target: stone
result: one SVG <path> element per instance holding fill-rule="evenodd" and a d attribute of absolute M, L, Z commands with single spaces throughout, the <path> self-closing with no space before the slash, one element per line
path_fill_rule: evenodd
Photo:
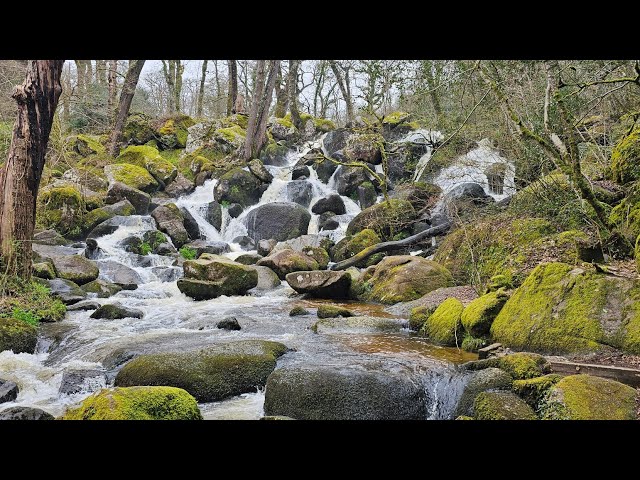
<path fill-rule="evenodd" d="M 289 315 L 289 316 L 293 317 L 294 316 L 299 316 L 308 315 L 311 313 L 303 307 L 301 306 L 295 306 L 290 310 Z"/>
<path fill-rule="evenodd" d="M 261 255 L 248 253 L 247 254 L 243 254 L 235 258 L 235 261 L 244 265 L 252 265 L 256 264 L 259 260 L 263 258 Z"/>
<path fill-rule="evenodd" d="M 71 312 L 76 311 L 83 311 L 96 310 L 101 306 L 98 302 L 94 301 L 86 300 L 88 301 L 81 301 L 67 307 L 67 311 Z"/>
<path fill-rule="evenodd" d="M 14 353 L 34 353 L 37 341 L 37 330 L 34 326 L 23 321 L 12 318 L 0 318 L 0 352 L 10 350 Z"/>
<path fill-rule="evenodd" d="M 309 178 L 310 176 L 310 171 L 307 165 L 295 165 L 292 171 L 292 180 L 304 180 Z"/>
<path fill-rule="evenodd" d="M 294 180 L 286 184 L 286 192 L 287 200 L 300 205 L 304 207 L 308 207 L 311 201 L 313 194 L 313 189 L 311 183 L 306 180 Z"/>
<path fill-rule="evenodd" d="M 497 391 L 499 392 L 483 392 L 478 395 L 474 401 L 475 419 L 478 420 L 537 420 L 535 413 L 528 404 L 514 393 Z"/>
<path fill-rule="evenodd" d="M 148 212 L 151 201 L 151 198 L 149 194 L 120 182 L 114 182 L 110 184 L 105 201 L 106 204 L 116 204 L 126 199 L 133 207 L 138 215 L 144 215 Z"/>
<path fill-rule="evenodd" d="M 229 317 L 224 319 L 217 323 L 217 325 L 216 325 L 218 329 L 230 330 L 234 331 L 237 330 L 241 330 L 241 326 L 240 325 L 235 317 Z"/>
<path fill-rule="evenodd" d="M 357 161 L 374 164 L 380 164 L 382 160 L 381 148 L 383 147 L 384 140 L 380 134 L 358 134 L 349 136 L 349 137 L 343 150 L 346 157 L 352 161 Z"/>
<path fill-rule="evenodd" d="M 171 239 L 175 247 L 179 248 L 189 241 L 189 235 L 184 225 L 184 217 L 178 208 L 173 204 L 169 204 L 164 206 L 160 206 L 153 210 L 151 214 L 158 224 L 159 230 L 167 234 Z"/>
<path fill-rule="evenodd" d="M 352 317 L 353 313 L 349 310 L 345 308 L 332 305 L 320 305 L 317 310 L 317 315 L 320 319 L 340 317 Z"/>
<path fill-rule="evenodd" d="M 346 209 L 344 203 L 340 195 L 335 194 L 331 194 L 318 200 L 311 208 L 312 213 L 317 214 L 321 214 L 327 212 L 333 212 L 334 214 L 341 215 L 346 213 Z"/>
<path fill-rule="evenodd" d="M 281 286 L 281 281 L 277 274 L 272 270 L 266 266 L 262 266 L 252 265 L 252 266 L 258 273 L 258 283 L 255 289 L 260 290 L 271 290 L 280 286 Z"/>
<path fill-rule="evenodd" d="M 183 246 L 190 248 L 196 251 L 196 258 L 198 258 L 204 253 L 219 255 L 230 251 L 230 247 L 226 242 L 218 241 L 211 242 L 204 240 L 195 240 L 195 241 L 188 243 Z"/>
<path fill-rule="evenodd" d="M 255 242 L 265 239 L 274 239 L 278 241 L 283 241 L 307 234 L 311 214 L 303 207 L 294 203 L 286 202 L 274 202 L 262 205 L 250 211 L 245 218 L 245 225 L 247 226 L 248 234 Z"/>
<path fill-rule="evenodd" d="M 509 297 L 502 289 L 482 296 L 472 301 L 465 309 L 462 314 L 461 320 L 463 326 L 468 333 L 474 337 L 478 338 L 489 334 L 491 325 Z"/>
<path fill-rule="evenodd" d="M 220 256 L 204 254 L 201 259 L 185 261 L 183 265 L 185 278 L 178 280 L 178 288 L 187 295 L 197 300 L 214 298 L 223 295 L 243 295 L 250 289 L 256 287 L 258 283 L 258 274 L 255 268 L 243 265 Z"/>
<path fill-rule="evenodd" d="M 32 264 L 32 271 L 33 275 L 39 278 L 50 280 L 56 278 L 56 274 L 54 266 L 51 262 L 40 262 Z"/>
<path fill-rule="evenodd" d="M 101 275 L 103 278 L 121 287 L 126 290 L 133 290 L 137 289 L 138 285 L 143 283 L 142 279 L 138 273 L 131 268 L 113 260 L 100 260 L 98 262 L 100 267 Z"/>
<path fill-rule="evenodd" d="M 184 207 L 180 207 L 180 212 L 184 218 L 183 223 L 188 235 L 191 240 L 197 240 L 201 238 L 200 228 L 196 220 L 190 212 Z"/>
<path fill-rule="evenodd" d="M 79 285 L 91 282 L 97 278 L 99 274 L 99 270 L 96 264 L 92 261 L 80 255 L 73 255 L 69 256 L 61 255 L 50 256 L 58 276 L 63 279 L 71 281 Z"/>
<path fill-rule="evenodd" d="M 54 416 L 42 410 L 37 408 L 16 406 L 0 411 L 0 421 L 5 420 L 55 420 Z"/>
<path fill-rule="evenodd" d="M 13 401 L 17 398 L 19 391 L 18 386 L 14 383 L 8 380 L 4 380 L 0 378 L 0 404 Z"/>
<path fill-rule="evenodd" d="M 205 218 L 216 230 L 220 231 L 222 224 L 222 208 L 220 204 L 215 201 L 211 201 L 207 206 Z"/>
<path fill-rule="evenodd" d="M 315 333 L 321 334 L 325 333 L 332 334 L 347 334 L 392 333 L 400 333 L 406 326 L 406 321 L 394 319 L 373 317 L 369 316 L 349 316 L 346 319 L 344 316 L 336 317 L 334 313 L 331 318 L 325 318 L 312 325 L 311 330 Z"/>
<path fill-rule="evenodd" d="M 245 207 L 258 203 L 264 191 L 263 184 L 255 175 L 241 168 L 234 168 L 220 177 L 219 181 L 214 190 L 214 199 L 221 204 L 225 202 L 232 203 L 237 203 Z"/>
<path fill-rule="evenodd" d="M 52 294 L 59 298 L 65 305 L 71 305 L 86 299 L 86 294 L 76 283 L 59 278 L 56 278 L 52 280 L 48 280 L 48 284 Z"/>
<path fill-rule="evenodd" d="M 271 183 L 273 179 L 273 175 L 266 169 L 264 165 L 261 161 L 257 159 L 253 159 L 247 164 L 250 172 L 255 176 L 262 182 L 267 184 Z"/>
<path fill-rule="evenodd" d="M 394 236 L 409 226 L 416 218 L 416 214 L 415 210 L 409 201 L 395 199 L 391 199 L 377 204 L 363 210 L 349 223 L 347 230 L 347 235 L 353 235 L 365 229 L 372 229 L 384 241 L 393 240 Z"/>
<path fill-rule="evenodd" d="M 104 167 L 104 172 L 110 184 L 118 182 L 135 189 L 150 194 L 155 192 L 159 189 L 160 185 L 146 169 L 135 165 L 127 164 L 109 164 Z"/>
<path fill-rule="evenodd" d="M 278 241 L 274 239 L 263 239 L 258 242 L 257 247 L 257 252 L 259 255 L 266 256 L 271 252 L 276 245 L 277 245 Z"/>
<path fill-rule="evenodd" d="M 178 173 L 175 179 L 170 183 L 166 186 L 164 190 L 166 194 L 173 198 L 178 198 L 184 195 L 187 195 L 191 193 L 195 190 L 196 186 L 194 183 L 182 175 L 182 173 Z"/>
<path fill-rule="evenodd" d="M 97 388 L 105 387 L 107 381 L 105 373 L 103 371 L 95 369 L 76 369 L 72 370 L 66 369 L 63 374 L 61 384 L 58 393 L 60 394 L 69 395 L 79 393 L 85 391 L 93 391 Z"/>
<path fill-rule="evenodd" d="M 375 188 L 371 182 L 364 182 L 358 186 L 356 191 L 359 205 L 361 209 L 366 209 L 375 204 L 377 199 L 377 193 Z"/>
<path fill-rule="evenodd" d="M 51 229 L 49 230 L 44 230 L 34 234 L 33 239 L 33 243 L 45 245 L 49 245 L 53 246 L 58 245 L 63 246 L 69 243 L 63 236 L 59 234 L 56 230 Z"/>
<path fill-rule="evenodd" d="M 458 416 L 463 415 L 470 416 L 474 416 L 474 400 L 481 392 L 488 391 L 503 390 L 507 391 L 511 390 L 513 382 L 513 378 L 506 372 L 498 368 L 490 367 L 479 371 L 475 371 L 469 374 L 469 378 L 466 382 L 465 386 L 456 408 L 455 415 Z"/>
<path fill-rule="evenodd" d="M 333 157 L 335 152 L 342 150 L 346 147 L 347 141 L 352 134 L 350 130 L 344 128 L 340 128 L 335 130 L 331 131 L 325 135 L 322 141 L 323 148 L 327 155 L 328 156 Z"/>
<path fill-rule="evenodd" d="M 88 293 L 94 293 L 99 298 L 107 298 L 117 293 L 123 289 L 120 286 L 108 281 L 100 279 L 97 279 L 82 286 L 82 290 Z"/>
<path fill-rule="evenodd" d="M 233 243 L 239 244 L 242 249 L 245 250 L 254 250 L 255 248 L 255 244 L 253 240 L 249 237 L 247 236 L 238 236 L 233 239 L 232 242 Z"/>
<path fill-rule="evenodd" d="M 350 196 L 353 194 L 357 194 L 357 190 L 358 186 L 365 182 L 369 182 L 370 179 L 366 171 L 363 167 L 355 167 L 340 165 L 335 172 L 336 183 L 335 184 L 337 192 L 341 195 L 346 196 Z"/>
<path fill-rule="evenodd" d="M 303 253 L 295 251 L 291 249 L 284 249 L 275 251 L 258 261 L 256 265 L 269 267 L 276 273 L 281 280 L 284 280 L 287 274 L 293 272 L 301 271 L 318 270 L 319 266 L 318 262 L 313 258 Z"/>
<path fill-rule="evenodd" d="M 351 281 L 351 277 L 347 272 L 329 271 L 303 271 L 299 272 L 293 272 L 286 275 L 286 282 L 298 293 L 308 294 L 313 297 L 334 299 L 335 298 L 348 298 Z"/>
<path fill-rule="evenodd" d="M 97 319 L 106 319 L 110 320 L 128 318 L 135 318 L 139 319 L 144 317 L 144 312 L 138 309 L 130 308 L 125 307 L 119 304 L 106 304 L 108 305 L 103 305 L 91 314 L 90 318 Z"/>
<path fill-rule="evenodd" d="M 426 320 L 420 331 L 421 334 L 426 336 L 431 340 L 436 343 L 449 346 L 456 346 L 462 343 L 461 320 L 460 320 L 464 307 L 460 301 L 454 298 L 450 298 L 442 302 Z"/>
<path fill-rule="evenodd" d="M 229 215 L 232 218 L 236 218 L 238 217 L 242 214 L 243 210 L 243 206 L 237 203 L 231 203 L 228 208 L 227 211 Z"/>

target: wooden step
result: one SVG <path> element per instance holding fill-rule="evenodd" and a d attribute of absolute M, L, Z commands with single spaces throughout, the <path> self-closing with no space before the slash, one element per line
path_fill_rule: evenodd
<path fill-rule="evenodd" d="M 553 372 L 563 375 L 585 374 L 607 378 L 629 385 L 636 388 L 640 386 L 640 370 L 631 368 L 614 366 L 558 361 L 549 361 Z"/>

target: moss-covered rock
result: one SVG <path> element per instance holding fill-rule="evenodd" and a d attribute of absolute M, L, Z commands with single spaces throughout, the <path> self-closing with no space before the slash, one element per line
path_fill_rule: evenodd
<path fill-rule="evenodd" d="M 239 125 L 232 125 L 228 127 L 216 129 L 213 133 L 213 139 L 219 143 L 226 144 L 233 149 L 236 149 L 244 145 L 246 138 L 246 130 Z"/>
<path fill-rule="evenodd" d="M 350 275 L 346 272 L 319 270 L 321 271 L 301 272 L 293 272 L 286 275 L 286 281 L 296 292 L 306 294 L 313 297 L 334 299 L 341 298 L 348 298 L 352 279 Z"/>
<path fill-rule="evenodd" d="M 37 341 L 37 328 L 24 321 L 12 318 L 0 318 L 0 351 L 11 350 L 15 353 L 34 353 Z"/>
<path fill-rule="evenodd" d="M 156 208 L 152 211 L 151 215 L 157 222 L 159 230 L 167 234 L 171 239 L 176 248 L 180 248 L 189 241 L 189 235 L 185 227 L 184 222 L 185 219 L 179 208 L 175 204 L 171 203 Z"/>
<path fill-rule="evenodd" d="M 537 412 L 539 411 L 543 401 L 547 396 L 550 389 L 563 378 L 561 375 L 555 374 L 549 374 L 543 376 L 532 378 L 513 381 L 512 391 L 522 398 Z"/>
<path fill-rule="evenodd" d="M 331 256 L 334 262 L 339 262 L 350 258 L 366 248 L 381 242 L 381 240 L 374 230 L 370 229 L 365 229 L 352 236 L 345 237 L 336 244 L 331 251 Z M 378 263 L 385 255 L 381 253 L 371 256 L 357 263 L 357 267 L 365 268 L 369 266 Z"/>
<path fill-rule="evenodd" d="M 107 298 L 117 293 L 122 290 L 122 287 L 113 283 L 101 279 L 97 279 L 82 286 L 82 290 L 88 293 L 94 293 L 99 298 Z"/>
<path fill-rule="evenodd" d="M 347 231 L 347 235 L 354 235 L 359 232 L 366 229 L 371 229 L 384 241 L 391 240 L 399 233 L 408 228 L 416 218 L 416 213 L 411 203 L 405 200 L 391 199 L 370 207 L 360 212 L 349 224 Z"/>
<path fill-rule="evenodd" d="M 347 309 L 333 305 L 320 305 L 317 310 L 317 316 L 322 319 L 327 318 L 332 318 L 341 316 L 344 317 L 352 317 L 353 313 Z"/>
<path fill-rule="evenodd" d="M 360 296 L 364 299 L 389 304 L 414 300 L 438 288 L 452 286 L 453 280 L 448 270 L 437 263 L 421 257 L 406 255 L 386 257 L 377 265 L 373 269 L 372 275 L 366 281 L 371 287 Z"/>
<path fill-rule="evenodd" d="M 238 167 L 231 170 L 223 175 L 216 186 L 214 192 L 214 197 L 217 202 L 237 203 L 245 207 L 253 205 L 258 202 L 264 191 L 262 182 L 253 174 Z"/>
<path fill-rule="evenodd" d="M 128 216 L 136 214 L 136 209 L 129 200 L 125 199 L 110 205 L 109 205 L 92 210 L 84 215 L 82 222 L 82 231 L 85 235 L 99 224 L 117 215 L 120 216 Z"/>
<path fill-rule="evenodd" d="M 97 265 L 92 261 L 80 255 L 52 255 L 51 259 L 57 273 L 58 277 L 71 281 L 79 285 L 85 284 L 97 279 L 99 272 Z"/>
<path fill-rule="evenodd" d="M 140 319 L 145 315 L 141 310 L 125 307 L 119 304 L 107 304 L 101 306 L 90 315 L 90 318 L 95 319 L 100 319 L 113 320 L 127 318 L 135 318 Z"/>
<path fill-rule="evenodd" d="M 475 417 L 476 420 L 537 420 L 535 413 L 527 403 L 515 394 L 510 392 L 483 392 L 477 396 L 474 403 Z"/>
<path fill-rule="evenodd" d="M 383 148 L 384 140 L 380 134 L 358 134 L 356 135 L 352 135 L 347 139 L 347 143 L 344 149 L 344 153 L 347 158 L 352 161 L 360 161 L 368 163 L 377 164 L 381 163 L 382 159 L 381 149 Z"/>
<path fill-rule="evenodd" d="M 265 385 L 267 378 L 276 366 L 276 359 L 287 351 L 282 343 L 259 340 L 246 340 L 215 345 L 200 351 L 172 353 L 163 353 L 138 356 L 124 366 L 115 379 L 115 385 L 120 386 L 147 385 L 167 385 L 185 389 L 200 402 L 218 401 L 228 397 L 248 392 L 255 392 L 256 387 Z"/>
<path fill-rule="evenodd" d="M 427 320 L 433 313 L 438 306 L 419 306 L 411 309 L 409 319 L 409 326 L 411 330 L 417 331 L 421 330 L 421 329 Z"/>
<path fill-rule="evenodd" d="M 121 164 L 128 164 L 137 166 L 147 170 L 160 185 L 162 188 L 175 179 L 178 171 L 175 165 L 165 159 L 159 154 L 158 150 L 149 146 L 143 145 L 141 146 L 131 146 L 124 149 L 116 159 L 116 163 Z"/>
<path fill-rule="evenodd" d="M 123 138 L 127 143 L 135 145 L 143 145 L 154 139 L 154 131 L 151 125 L 151 119 L 148 115 L 141 113 L 134 113 L 128 116 L 123 132 Z"/>
<path fill-rule="evenodd" d="M 278 276 L 282 280 L 286 280 L 286 275 L 293 272 L 317 270 L 320 268 L 318 263 L 313 257 L 286 247 L 285 249 L 274 251 L 267 256 L 259 260 L 256 265 L 261 266 L 265 266 L 271 268 Z"/>
<path fill-rule="evenodd" d="M 163 386 L 138 386 L 126 388 L 111 388 L 102 390 L 84 400 L 79 408 L 73 408 L 67 411 L 61 419 L 66 420 L 202 420 L 202 416 L 195 399 L 183 389 Z"/>
<path fill-rule="evenodd" d="M 310 327 L 314 333 L 320 334 L 324 333 L 335 334 L 355 333 L 359 334 L 378 333 L 396 333 L 401 332 L 406 325 L 404 321 L 395 319 L 366 316 L 353 316 L 341 314 L 337 317 L 335 313 L 331 314 L 331 318 L 327 318 L 321 317 L 319 312 L 318 317 L 323 319 L 318 321 Z"/>
<path fill-rule="evenodd" d="M 85 204 L 81 192 L 73 186 L 69 185 L 55 187 L 53 186 L 45 186 L 40 192 L 38 198 L 37 221 L 38 225 L 44 228 L 51 228 L 65 235 L 72 233 L 76 233 L 80 227 L 85 208 Z"/>
<path fill-rule="evenodd" d="M 625 137 L 613 148 L 611 156 L 611 171 L 613 179 L 621 184 L 625 184 L 632 181 L 640 180 L 640 128 L 636 127 L 629 135 Z"/>
<path fill-rule="evenodd" d="M 509 373 L 513 378 L 517 380 L 534 378 L 550 372 L 551 368 L 546 358 L 540 355 L 531 353 L 518 352 L 516 353 L 497 358 L 496 362 L 498 367 Z"/>
<path fill-rule="evenodd" d="M 420 333 L 426 336 L 432 341 L 440 344 L 454 346 L 460 343 L 462 339 L 461 330 L 461 316 L 465 306 L 457 299 L 453 298 L 449 298 L 442 302 L 434 312 L 427 319 L 420 331 Z"/>
<path fill-rule="evenodd" d="M 633 244 L 640 235 L 640 182 L 635 182 L 628 190 L 627 196 L 617 205 L 611 211 L 609 217 L 610 222 Z"/>
<path fill-rule="evenodd" d="M 508 299 L 508 295 L 504 291 L 500 290 L 495 292 L 489 293 L 474 300 L 466 307 L 462 314 L 461 320 L 463 326 L 468 333 L 474 337 L 480 337 L 489 334 L 490 328 L 493 321 Z"/>
<path fill-rule="evenodd" d="M 640 352 L 640 293 L 637 283 L 630 279 L 590 272 L 561 263 L 550 263 L 538 266 L 507 302 L 492 324 L 491 333 L 493 339 L 512 348 L 555 354 L 598 351 L 608 345 L 615 346 L 634 353 Z"/>
<path fill-rule="evenodd" d="M 148 171 L 144 168 L 139 166 L 126 163 L 107 165 L 104 170 L 106 175 L 110 182 L 119 182 L 131 187 L 149 194 L 156 192 L 160 185 Z"/>
<path fill-rule="evenodd" d="M 541 409 L 542 419 L 583 420 L 636 420 L 636 401 L 637 391 L 633 388 L 613 380 L 587 375 L 572 375 L 562 379 L 551 389 L 547 398 L 543 403 Z"/>
<path fill-rule="evenodd" d="M 49 280 L 55 278 L 56 276 L 55 268 L 51 262 L 40 262 L 33 264 L 33 275 L 39 278 L 47 279 Z"/>
<path fill-rule="evenodd" d="M 258 273 L 255 268 L 238 263 L 217 255 L 203 254 L 200 259 L 185 261 L 183 266 L 185 278 L 178 280 L 178 288 L 188 296 L 198 300 L 214 298 L 223 295 L 243 295 L 249 290 L 258 285 Z"/>
<path fill-rule="evenodd" d="M 455 415 L 474 415 L 474 399 L 481 393 L 486 391 L 505 390 L 509 390 L 512 388 L 513 378 L 507 373 L 501 369 L 489 367 L 485 369 L 472 373 L 466 383 L 457 405 Z"/>
<path fill-rule="evenodd" d="M 106 150 L 105 146 L 100 141 L 100 137 L 92 135 L 78 134 L 67 138 L 65 142 L 69 149 L 83 157 L 98 154 L 104 154 Z"/>
<path fill-rule="evenodd" d="M 185 148 L 187 142 L 188 132 L 188 128 L 194 125 L 195 123 L 189 116 L 181 114 L 178 114 L 162 120 L 156 124 L 156 134 L 157 140 L 161 147 L 166 149 L 179 148 Z"/>
<path fill-rule="evenodd" d="M 301 306 L 296 306 L 291 309 L 288 316 L 299 316 L 308 315 L 310 312 L 308 310 Z"/>

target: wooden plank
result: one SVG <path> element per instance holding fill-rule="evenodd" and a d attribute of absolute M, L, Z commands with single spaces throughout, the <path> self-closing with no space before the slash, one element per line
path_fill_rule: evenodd
<path fill-rule="evenodd" d="M 552 372 L 564 375 L 585 374 L 608 378 L 631 386 L 636 388 L 640 386 L 640 370 L 624 367 L 590 364 L 586 364 L 571 362 L 550 361 Z"/>
<path fill-rule="evenodd" d="M 500 343 L 494 343 L 478 350 L 478 357 L 479 359 L 483 359 L 487 358 L 490 352 L 497 349 L 501 347 L 503 345 Z"/>

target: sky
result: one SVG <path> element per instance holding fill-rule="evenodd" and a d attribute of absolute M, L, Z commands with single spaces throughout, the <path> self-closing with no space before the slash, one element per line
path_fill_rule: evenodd
<path fill-rule="evenodd" d="M 184 60 L 185 65 L 185 69 L 184 73 L 183 78 L 199 78 L 201 74 L 202 62 L 204 60 Z M 145 76 L 150 73 L 162 70 L 162 64 L 161 60 L 147 60 L 143 68 L 141 76 Z"/>

